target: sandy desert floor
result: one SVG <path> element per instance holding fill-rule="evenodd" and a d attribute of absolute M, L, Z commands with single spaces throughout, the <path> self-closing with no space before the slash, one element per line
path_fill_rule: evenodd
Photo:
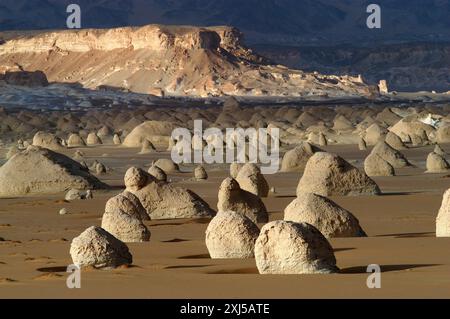
<path fill-rule="evenodd" d="M 81 289 L 67 289 L 65 268 L 71 263 L 69 249 L 71 240 L 91 225 L 99 225 L 106 201 L 123 188 L 122 176 L 129 165 L 148 166 L 153 159 L 170 156 L 167 152 L 147 155 L 135 155 L 140 150 L 105 146 L 82 149 L 88 160 L 99 159 L 114 170 L 100 179 L 114 186 L 113 190 L 96 192 L 94 200 L 63 202 L 64 194 L 40 197 L 0 199 L 0 235 L 6 240 L 0 242 L 0 298 L 7 298 L 264 298 L 399 298 L 403 297 L 450 298 L 450 238 L 435 238 L 435 218 L 439 209 L 444 191 L 450 187 L 450 177 L 443 174 L 424 174 L 424 161 L 432 146 L 406 150 L 404 154 L 418 167 L 398 170 L 396 177 L 374 178 L 383 191 L 383 196 L 333 197 L 336 202 L 356 215 L 369 237 L 359 238 L 331 239 L 341 273 L 330 275 L 259 275 L 254 260 L 211 260 L 204 242 L 204 236 L 208 220 L 162 220 L 145 222 L 152 234 L 151 242 L 129 244 L 134 259 L 131 267 L 108 270 L 84 270 L 81 275 Z M 280 173 L 266 177 L 271 186 L 275 187 L 276 193 L 263 200 L 270 213 L 270 220 L 283 219 L 283 209 L 295 198 L 295 189 L 301 174 Z M 204 198 L 212 207 L 216 207 L 218 186 L 228 173 L 225 167 L 208 167 L 209 180 L 202 182 L 192 181 L 191 167 L 183 167 L 185 173 L 168 176 L 175 183 L 191 189 Z M 340 155 L 360 168 L 367 152 L 358 151 L 357 146 L 328 146 L 326 150 Z M 379 264 L 382 270 L 381 289 L 368 289 L 366 268 L 370 264 Z M 67 215 L 57 214 L 63 206 L 71 213 Z M 448 152 L 450 148 L 449 144 L 441 146 Z"/>

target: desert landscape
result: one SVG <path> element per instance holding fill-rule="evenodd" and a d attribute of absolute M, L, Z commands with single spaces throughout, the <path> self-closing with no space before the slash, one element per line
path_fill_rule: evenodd
<path fill-rule="evenodd" d="M 450 240 L 450 91 L 390 91 L 389 82 L 374 75 L 368 82 L 363 75 L 347 74 L 333 75 L 298 69 L 292 60 L 289 67 L 273 61 L 283 53 L 296 60 L 292 53 L 267 51 L 271 60 L 245 45 L 242 32 L 231 26 L 205 27 L 155 24 L 103 29 L 8 31 L 0 32 L 0 298 L 248 298 L 252 299 L 347 298 L 450 298 L 450 255 L 446 253 Z M 279 161 L 274 174 L 264 173 L 268 163 L 250 156 L 254 147 L 251 136 L 222 140 L 218 137 L 229 129 L 254 130 Z M 71 265 L 80 270 L 80 287 L 70 287 Z M 196 162 L 195 150 L 221 159 L 215 162 Z M 373 265 L 381 269 L 379 287 L 370 286 Z M 216 135 L 198 137 L 195 125 L 201 121 L 203 133 L 214 128 Z M 225 150 L 242 154 L 243 161 L 226 158 Z M 191 140 L 175 134 L 180 128 L 193 135 Z M 178 155 L 190 160 L 179 163 L 173 159 Z M 396 81 L 416 88 L 417 78 L 413 83 Z M 278 135 L 263 139 L 262 132 Z"/>

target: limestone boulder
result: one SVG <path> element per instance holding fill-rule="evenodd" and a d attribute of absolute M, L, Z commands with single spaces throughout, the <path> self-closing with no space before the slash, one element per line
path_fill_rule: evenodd
<path fill-rule="evenodd" d="M 281 165 L 281 172 L 300 172 L 304 170 L 307 163 L 311 156 L 312 156 L 317 152 L 321 152 L 322 150 L 315 146 L 307 142 L 303 142 L 302 144 L 287 152 L 284 154 Z"/>
<path fill-rule="evenodd" d="M 50 194 L 54 193 L 65 192 L 71 189 L 85 190 L 90 189 L 101 189 L 108 188 L 108 186 L 89 173 L 89 171 L 79 163 L 66 156 L 44 148 L 30 146 L 24 151 L 14 156 L 0 168 L 0 197 L 22 196 L 33 194 Z"/>
<path fill-rule="evenodd" d="M 366 235 L 360 225 L 358 220 L 354 215 L 331 200 L 325 197 L 311 193 L 302 193 L 284 209 L 284 220 L 299 223 L 307 223 L 312 225 L 318 229 L 326 238 L 338 237 L 365 237 Z"/>
<path fill-rule="evenodd" d="M 269 186 L 259 167 L 255 164 L 251 163 L 247 163 L 240 169 L 238 174 L 236 180 L 239 184 L 240 188 L 246 191 L 254 194 L 260 197 L 267 197 L 269 192 Z"/>
<path fill-rule="evenodd" d="M 386 161 L 381 157 L 377 154 L 369 154 L 369 156 L 365 159 L 364 163 L 364 167 L 365 173 L 369 176 L 395 176 L 395 170 L 390 163 Z"/>
<path fill-rule="evenodd" d="M 255 257 L 258 270 L 262 274 L 325 274 L 334 273 L 338 271 L 334 254 L 333 249 L 325 237 L 312 225 L 305 223 L 297 223 L 286 221 L 275 221 L 265 225 L 262 229 L 255 245 Z"/>
<path fill-rule="evenodd" d="M 309 193 L 313 193 L 324 196 L 341 195 L 376 195 L 381 192 L 377 184 L 364 173 L 359 170 L 337 155 L 323 152 L 318 152 L 311 157 L 307 164 L 303 175 L 297 187 L 297 194 L 304 192 Z"/>
<path fill-rule="evenodd" d="M 237 258 L 235 259 L 250 258 L 254 257 L 254 248 L 256 240 L 259 234 L 259 229 L 250 219 L 243 214 L 231 211 L 227 211 L 225 212 L 218 212 L 216 216 L 212 219 L 207 228 L 205 241 L 211 258 L 216 259 Z"/>
<path fill-rule="evenodd" d="M 124 265 L 130 265 L 132 262 L 132 256 L 127 246 L 121 241 L 100 227 L 92 226 L 87 229 L 77 237 L 72 240 L 70 250 L 70 254 L 74 264 L 80 267 L 111 268 L 115 268 Z"/>

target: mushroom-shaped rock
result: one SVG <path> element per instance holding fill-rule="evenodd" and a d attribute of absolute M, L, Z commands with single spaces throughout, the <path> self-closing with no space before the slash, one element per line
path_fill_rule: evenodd
<path fill-rule="evenodd" d="M 40 147 L 49 149 L 55 151 L 60 151 L 65 148 L 62 144 L 61 139 L 57 137 L 53 134 L 44 132 L 37 132 L 34 136 L 32 145 Z"/>
<path fill-rule="evenodd" d="M 239 183 L 240 188 L 246 191 L 254 194 L 260 197 L 267 197 L 269 192 L 269 186 L 265 178 L 261 173 L 260 168 L 256 164 L 250 163 L 246 163 L 240 170 L 235 180 Z"/>
<path fill-rule="evenodd" d="M 376 144 L 374 148 L 372 150 L 371 154 L 376 154 L 382 158 L 389 163 L 394 169 L 401 168 L 411 165 L 410 164 L 404 155 L 397 150 L 393 148 L 385 142 L 384 141 L 380 141 L 380 142 Z"/>
<path fill-rule="evenodd" d="M 44 148 L 30 146 L 24 151 L 17 154 L 0 168 L 0 197 L 21 196 L 31 194 L 45 194 L 63 192 L 73 188 L 82 190 L 91 189 L 101 189 L 109 187 L 88 172 L 89 171 L 79 163 L 63 155 Z"/>
<path fill-rule="evenodd" d="M 203 166 L 197 166 L 194 170 L 194 178 L 197 180 L 207 180 L 208 178 L 207 172 L 206 171 Z"/>
<path fill-rule="evenodd" d="M 401 138 L 394 133 L 393 132 L 389 132 L 386 134 L 385 141 L 385 142 L 390 146 L 396 150 L 402 150 L 407 148 L 401 139 Z"/>
<path fill-rule="evenodd" d="M 297 223 L 286 221 L 275 221 L 265 225 L 262 229 L 255 245 L 255 257 L 258 270 L 262 274 L 323 274 L 334 273 L 338 271 L 334 254 L 333 249 L 325 237 L 312 225 L 305 223 Z"/>
<path fill-rule="evenodd" d="M 219 212 L 211 221 L 206 230 L 206 244 L 211 258 L 215 259 L 238 258 L 252 258 L 254 255 L 254 248 L 255 242 L 259 234 L 259 229 L 250 219 L 243 214 L 231 211 L 227 211 L 225 212 Z"/>
<path fill-rule="evenodd" d="M 391 164 L 390 164 L 377 154 L 369 154 L 369 156 L 365 159 L 364 163 L 364 167 L 365 173 L 369 176 L 393 176 L 395 175 L 395 171 Z"/>
<path fill-rule="evenodd" d="M 137 196 L 150 217 L 154 219 L 194 218 L 208 218 L 214 216 L 215 212 L 211 209 L 207 203 L 201 199 L 198 195 L 191 191 L 180 187 L 176 187 L 166 183 L 157 181 L 154 177 L 140 169 L 133 167 L 128 170 L 125 176 L 125 183 L 127 190 Z"/>
<path fill-rule="evenodd" d="M 365 174 L 337 155 L 323 152 L 318 152 L 311 157 L 306 166 L 305 171 L 297 187 L 297 195 L 303 192 L 319 194 L 323 196 L 342 195 L 372 195 L 379 194 L 380 190 L 376 183 Z"/>
<path fill-rule="evenodd" d="M 447 172 L 450 168 L 449 164 L 444 157 L 434 152 L 432 152 L 428 155 L 426 163 L 427 172 L 430 173 L 438 173 Z"/>
<path fill-rule="evenodd" d="M 157 179 L 155 180 L 166 182 L 167 180 L 167 176 L 165 172 L 157 166 L 155 165 L 153 165 L 149 168 L 148 173 L 151 175 Z"/>
<path fill-rule="evenodd" d="M 227 178 L 222 183 L 219 189 L 218 196 L 218 211 L 233 211 L 244 214 L 254 222 L 257 223 L 264 223 L 268 221 L 268 215 L 266 207 L 260 198 L 256 195 L 240 188 L 239 183 L 235 180 L 231 178 Z"/>
<path fill-rule="evenodd" d="M 448 189 L 445 193 L 443 197 L 443 201 L 436 220 L 436 236 L 439 237 L 450 237 L 450 189 Z"/>
<path fill-rule="evenodd" d="M 132 167 L 127 170 L 127 171 L 124 178 L 124 182 L 127 190 L 131 192 L 133 192 L 138 190 L 142 188 L 147 184 L 148 176 L 142 169 L 136 167 Z"/>
<path fill-rule="evenodd" d="M 170 159 L 159 159 L 153 164 L 155 165 L 161 169 L 166 173 L 174 173 L 179 172 L 179 166 Z"/>
<path fill-rule="evenodd" d="M 86 143 L 88 145 L 98 145 L 102 144 L 102 140 L 100 138 L 96 133 L 92 132 L 87 136 Z"/>
<path fill-rule="evenodd" d="M 74 134 L 76 133 L 72 134 L 71 134 L 68 139 L 67 142 L 68 147 L 81 147 L 86 145 L 82 137 L 78 134 Z"/>
<path fill-rule="evenodd" d="M 97 268 L 115 268 L 124 265 L 128 265 L 132 263 L 132 257 L 127 246 L 123 242 L 116 238 L 105 230 L 99 227 L 92 226 L 87 229 L 77 237 L 72 240 L 70 251 L 71 256 L 74 264 L 80 267 L 87 267 L 91 266 Z"/>
<path fill-rule="evenodd" d="M 303 171 L 307 163 L 311 156 L 312 156 L 317 152 L 321 152 L 322 150 L 315 146 L 314 146 L 307 142 L 303 142 L 302 144 L 287 152 L 285 154 L 282 160 L 281 169 L 282 172 L 296 172 Z"/>
<path fill-rule="evenodd" d="M 312 225 L 318 229 L 326 238 L 338 237 L 365 237 L 366 235 L 362 229 L 357 218 L 351 213 L 340 206 L 331 200 L 325 197 L 311 193 L 300 193 L 297 198 L 288 205 L 284 212 L 284 220 L 299 223 L 307 223 Z"/>

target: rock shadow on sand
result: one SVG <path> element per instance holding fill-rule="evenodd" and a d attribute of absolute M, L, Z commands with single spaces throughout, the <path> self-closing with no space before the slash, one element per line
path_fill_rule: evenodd
<path fill-rule="evenodd" d="M 410 270 L 418 268 L 424 268 L 428 267 L 441 266 L 438 264 L 400 264 L 396 265 L 380 265 L 382 273 L 387 272 L 401 271 L 406 270 Z M 340 269 L 339 274 L 367 274 L 367 266 L 358 266 L 354 267 L 344 268 Z"/>
<path fill-rule="evenodd" d="M 418 233 L 405 233 L 389 234 L 377 235 L 374 237 L 386 237 L 405 238 L 418 238 L 431 237 L 435 237 L 435 232 L 420 232 Z"/>

